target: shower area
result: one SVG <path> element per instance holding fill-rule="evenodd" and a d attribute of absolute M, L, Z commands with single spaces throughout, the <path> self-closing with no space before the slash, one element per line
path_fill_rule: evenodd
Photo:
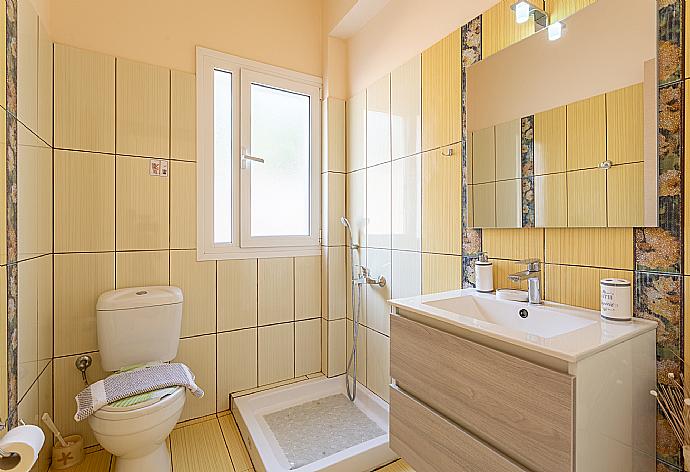
<path fill-rule="evenodd" d="M 347 271 L 350 279 L 350 304 L 352 308 L 351 341 L 346 352 L 346 374 L 329 378 L 308 380 L 284 387 L 235 399 L 232 407 L 255 465 L 267 471 L 326 471 L 337 472 L 368 471 L 391 462 L 398 457 L 388 448 L 388 404 L 358 381 L 358 342 L 363 290 L 366 286 L 385 288 L 387 282 L 383 275 L 374 276 L 362 262 L 359 254 L 360 246 L 355 242 L 349 220 L 344 216 L 339 219 L 346 231 L 349 254 Z"/>

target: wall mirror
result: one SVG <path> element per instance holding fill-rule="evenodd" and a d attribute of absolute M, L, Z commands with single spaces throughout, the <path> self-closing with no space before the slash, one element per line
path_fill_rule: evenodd
<path fill-rule="evenodd" d="M 656 36 L 657 16 L 655 0 L 599 0 L 564 20 L 561 39 L 551 40 L 547 28 L 467 68 L 467 168 L 469 225 L 480 228 L 560 227 L 629 227 L 658 225 L 657 96 Z"/>

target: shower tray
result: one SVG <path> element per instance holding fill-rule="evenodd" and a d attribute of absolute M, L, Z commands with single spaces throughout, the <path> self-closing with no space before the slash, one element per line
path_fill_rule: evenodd
<path fill-rule="evenodd" d="M 353 403 L 346 398 L 344 375 L 329 379 L 321 378 L 308 380 L 238 398 L 233 400 L 233 410 L 256 470 L 271 472 L 314 472 L 318 471 L 339 472 L 366 472 L 396 460 L 398 456 L 388 448 L 388 404 L 360 384 L 357 385 L 357 400 Z"/>

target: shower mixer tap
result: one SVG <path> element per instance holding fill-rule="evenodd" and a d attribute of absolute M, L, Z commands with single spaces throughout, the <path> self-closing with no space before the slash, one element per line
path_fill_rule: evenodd
<path fill-rule="evenodd" d="M 362 276 L 363 282 L 369 285 L 377 285 L 382 288 L 385 287 L 387 282 L 384 276 L 372 277 L 370 270 L 366 267 L 362 266 Z"/>

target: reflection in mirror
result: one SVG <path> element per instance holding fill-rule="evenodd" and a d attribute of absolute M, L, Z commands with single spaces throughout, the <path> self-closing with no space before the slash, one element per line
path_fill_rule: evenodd
<path fill-rule="evenodd" d="M 471 226 L 489 228 L 550 227 L 626 227 L 657 225 L 657 154 L 656 3 L 652 0 L 597 0 L 565 20 L 566 27 L 563 37 L 556 41 L 548 41 L 546 31 L 542 31 L 471 66 L 467 71 L 468 187 Z M 551 10 L 551 22 L 562 20 L 566 13 Z M 626 21 L 616 21 L 619 11 L 626 11 Z"/>

